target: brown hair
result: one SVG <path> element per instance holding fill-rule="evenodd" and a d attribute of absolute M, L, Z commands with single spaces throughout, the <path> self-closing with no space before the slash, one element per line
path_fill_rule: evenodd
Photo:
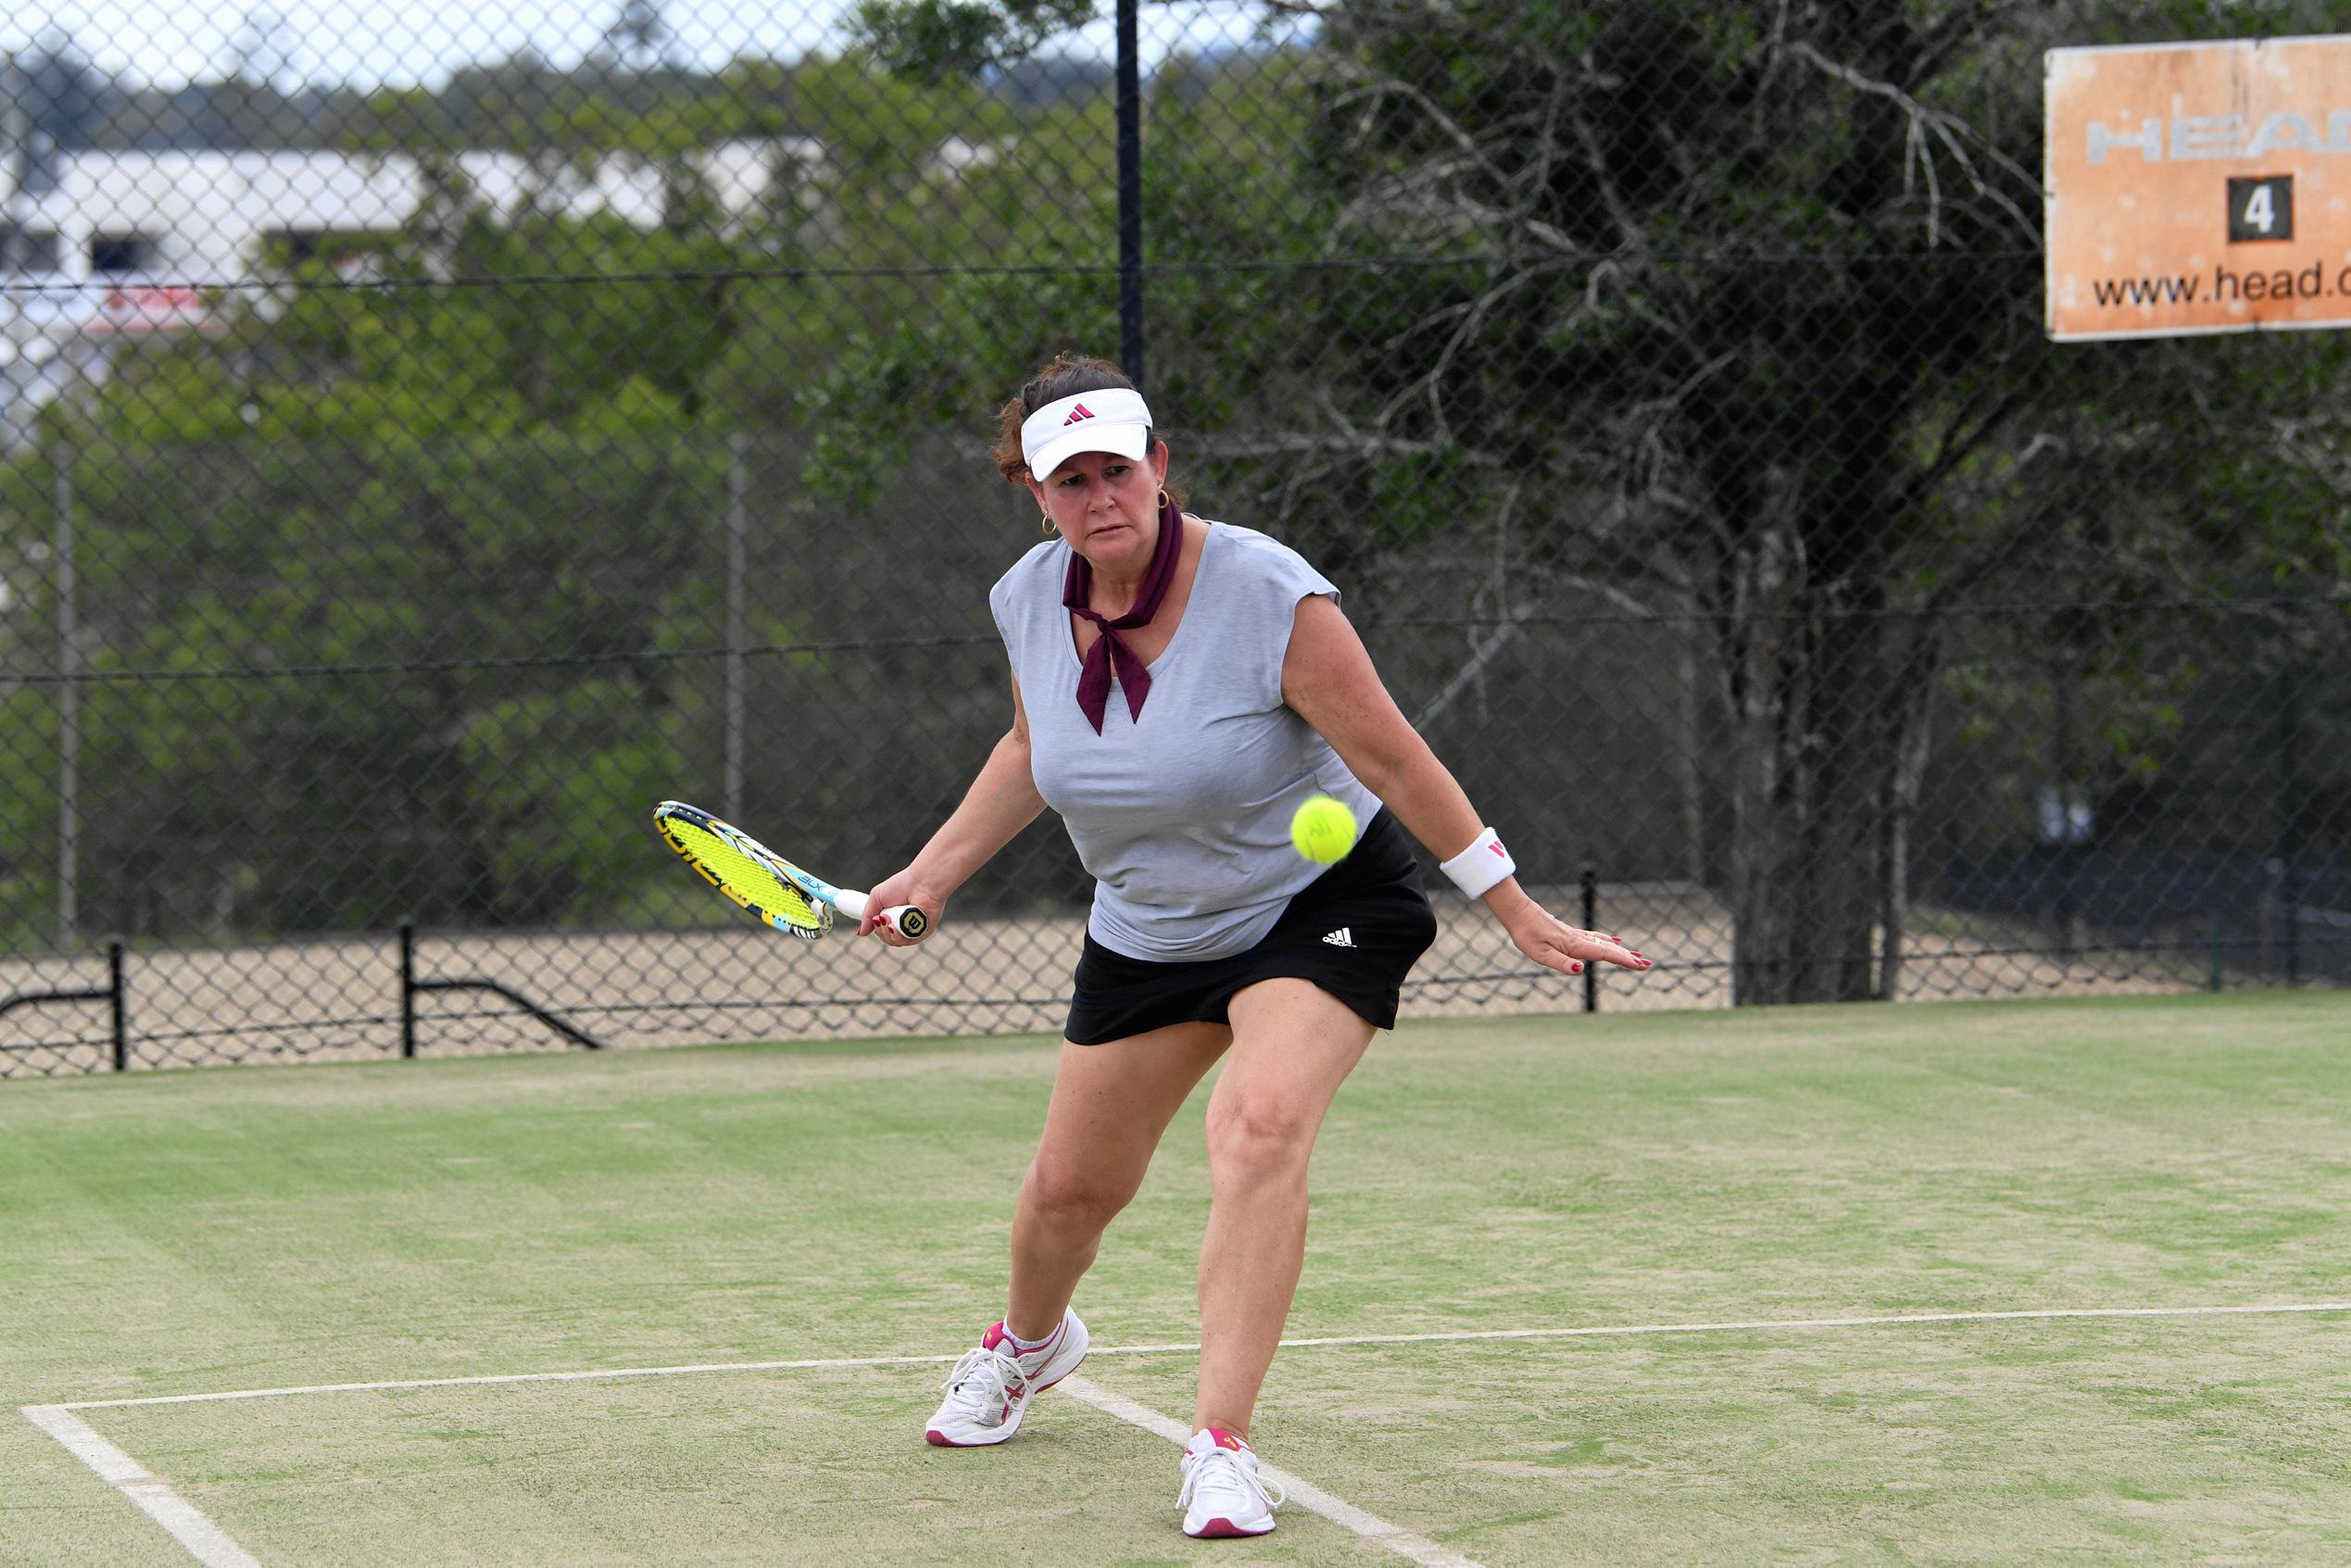
<path fill-rule="evenodd" d="M 1011 483 L 1022 483 L 1029 475 L 1023 451 L 1022 428 L 1026 418 L 1039 408 L 1061 398 L 1113 389 L 1136 390 L 1132 382 L 1114 363 L 1102 358 L 1064 351 L 1037 370 L 999 411 L 999 437 L 991 451 L 1002 476 Z M 1147 442 L 1157 442 L 1155 431 L 1147 434 Z M 1171 486 L 1170 491 L 1180 502 L 1183 496 Z"/>

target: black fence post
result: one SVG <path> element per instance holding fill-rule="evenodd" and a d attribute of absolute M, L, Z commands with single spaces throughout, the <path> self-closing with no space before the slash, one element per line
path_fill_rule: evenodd
<path fill-rule="evenodd" d="M 415 926 L 411 920 L 403 920 L 398 926 L 400 985 L 401 1057 L 412 1060 L 416 1054 L 415 1000 L 416 994 L 414 953 L 415 942 Z"/>
<path fill-rule="evenodd" d="M 107 986 L 63 989 L 0 995 L 0 1015 L 23 1008 L 59 1003 L 109 1001 L 111 1011 L 110 1065 L 115 1072 L 126 1071 L 129 1064 L 129 1046 L 125 973 L 126 945 L 119 937 L 110 939 L 107 948 L 109 974 Z M 0 1051 L 8 1052 L 51 1048 L 37 1044 L 0 1046 Z M 88 1043 L 79 1038 L 70 1043 L 77 1045 Z"/>
<path fill-rule="evenodd" d="M 1123 369 L 1138 388 L 1146 387 L 1143 311 L 1143 211 L 1138 47 L 1138 0 L 1118 0 L 1116 10 L 1116 194 L 1119 262 L 1118 291 Z"/>
<path fill-rule="evenodd" d="M 443 993 L 485 991 L 508 1000 L 549 1029 L 586 1049 L 604 1049 L 604 1044 L 527 996 L 504 984 L 484 978 L 434 977 L 419 981 L 415 972 L 416 926 L 412 919 L 401 921 L 398 929 L 400 946 L 402 1058 L 413 1059 L 417 1053 L 415 998 L 421 992 Z"/>
<path fill-rule="evenodd" d="M 2280 865 L 2279 896 L 2284 927 L 2286 984 L 2290 988 L 2301 985 L 2300 929 L 2303 897 L 2301 862 L 2303 802 L 2300 783 L 2301 729 L 2294 666 L 2283 663 L 2277 671 L 2276 735 L 2278 771 L 2277 801 L 2278 817 L 2277 857 Z"/>
<path fill-rule="evenodd" d="M 1597 883 L 1595 867 L 1588 862 L 1581 872 L 1581 923 L 1587 931 L 1597 931 Z M 1598 1011 L 1597 963 L 1586 962 L 1583 979 L 1583 1010 L 1588 1013 Z"/>
<path fill-rule="evenodd" d="M 113 1062 L 114 1071 L 127 1071 L 129 1060 L 125 981 L 125 943 L 117 936 L 108 941 L 109 984 Z"/>

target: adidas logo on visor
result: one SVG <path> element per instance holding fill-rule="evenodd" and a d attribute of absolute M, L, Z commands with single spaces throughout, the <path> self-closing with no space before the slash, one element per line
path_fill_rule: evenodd
<path fill-rule="evenodd" d="M 1076 406 L 1075 409 L 1062 422 L 1063 427 L 1097 417 L 1081 403 Z"/>

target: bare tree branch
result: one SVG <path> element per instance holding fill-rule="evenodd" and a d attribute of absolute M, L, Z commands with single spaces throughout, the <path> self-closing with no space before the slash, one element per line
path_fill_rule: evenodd
<path fill-rule="evenodd" d="M 1905 144 L 1905 180 L 1913 158 L 1924 165 L 1930 194 L 1928 224 L 1930 245 L 1939 240 L 1940 186 L 1923 140 L 1930 133 L 1942 144 L 1968 177 L 1973 190 L 2002 209 L 2021 234 L 2037 234 L 2038 225 L 2005 192 L 1987 182 L 1965 142 L 1977 138 L 1972 127 L 1955 117 L 1930 109 L 1895 84 L 1867 76 L 1852 67 L 1831 59 L 1807 42 L 1786 44 L 1787 53 L 1859 92 L 1883 97 L 1896 105 L 1909 119 L 1908 138 Z M 1982 144 L 1986 158 L 2025 187 L 2038 191 L 2039 180 L 1987 142 Z"/>

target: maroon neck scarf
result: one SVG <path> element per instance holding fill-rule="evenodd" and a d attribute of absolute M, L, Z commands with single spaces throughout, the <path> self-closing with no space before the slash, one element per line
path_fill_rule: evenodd
<path fill-rule="evenodd" d="M 1144 662 L 1117 636 L 1118 631 L 1148 625 L 1159 608 L 1175 576 L 1183 535 L 1182 513 L 1170 498 L 1161 507 L 1159 537 L 1140 591 L 1130 610 L 1113 621 L 1087 608 L 1093 571 L 1088 560 L 1074 552 L 1065 580 L 1063 604 L 1072 612 L 1096 623 L 1101 632 L 1084 661 L 1076 691 L 1077 703 L 1099 734 L 1102 730 L 1113 670 L 1124 691 L 1132 720 L 1138 720 L 1150 683 Z"/>

